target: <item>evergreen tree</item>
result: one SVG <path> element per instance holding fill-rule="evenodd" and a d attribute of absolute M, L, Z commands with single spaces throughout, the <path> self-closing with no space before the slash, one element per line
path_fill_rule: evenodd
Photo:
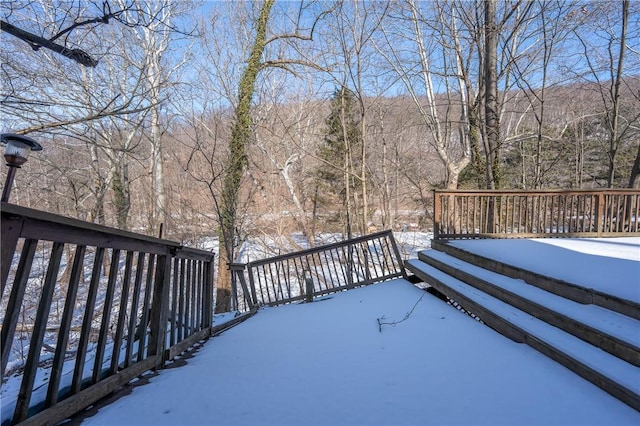
<path fill-rule="evenodd" d="M 346 87 L 336 88 L 331 98 L 329 115 L 326 120 L 326 132 L 323 142 L 318 149 L 318 157 L 322 161 L 317 171 L 318 185 L 321 190 L 318 201 L 320 205 L 335 205 L 339 203 L 343 206 L 340 214 L 346 235 L 350 237 L 352 229 L 354 206 L 357 212 L 357 196 L 361 183 L 357 173 L 361 166 L 362 140 L 360 128 L 360 122 L 361 116 L 354 93 Z"/>

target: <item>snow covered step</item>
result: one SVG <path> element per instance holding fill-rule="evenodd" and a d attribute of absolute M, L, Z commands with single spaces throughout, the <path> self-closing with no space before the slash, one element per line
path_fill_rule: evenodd
<path fill-rule="evenodd" d="M 600 291 L 578 283 L 572 283 L 550 277 L 513 265 L 479 255 L 443 241 L 432 240 L 431 245 L 433 249 L 438 250 L 488 270 L 513 278 L 521 279 L 532 285 L 583 304 L 593 304 L 622 314 L 640 320 L 640 304 L 635 301 L 623 298 Z"/>
<path fill-rule="evenodd" d="M 492 272 L 436 250 L 426 250 L 418 253 L 419 259 L 444 272 L 497 298 L 584 340 L 636 366 L 640 366 L 640 321 L 613 311 L 591 304 L 582 304 L 546 291 L 523 281 Z"/>
<path fill-rule="evenodd" d="M 416 275 L 440 292 L 459 303 L 464 309 L 478 316 L 484 323 L 513 340 L 530 346 L 560 363 L 640 412 L 640 368 L 633 365 L 533 316 L 451 276 L 417 259 L 406 261 L 405 266 Z"/>

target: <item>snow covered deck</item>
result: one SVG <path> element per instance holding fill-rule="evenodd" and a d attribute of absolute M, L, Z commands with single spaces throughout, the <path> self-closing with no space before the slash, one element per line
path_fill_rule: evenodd
<path fill-rule="evenodd" d="M 394 280 L 325 297 L 310 304 L 296 304 L 263 309 L 254 317 L 208 342 L 190 355 L 183 367 L 161 371 L 142 386 L 133 386 L 130 394 L 90 413 L 83 423 L 100 425 L 114 424 L 334 425 L 481 424 L 635 424 L 640 424 L 640 413 L 530 347 L 510 340 L 403 280 Z M 604 251 L 594 252 L 593 244 L 585 239 L 585 247 L 570 240 L 554 240 L 553 247 L 565 243 L 563 250 L 545 258 L 540 251 L 516 252 L 521 240 L 456 242 L 494 244 L 488 257 L 512 255 L 515 259 L 531 258 L 532 268 L 554 264 L 569 282 L 583 282 L 578 275 L 604 271 L 607 283 L 625 283 L 625 297 L 640 292 L 640 238 L 614 240 L 615 245 L 597 241 Z M 620 256 L 631 261 L 628 267 L 617 267 Z"/>
<path fill-rule="evenodd" d="M 557 238 L 519 239 L 508 241 L 495 239 L 450 241 L 449 244 L 477 254 L 547 276 L 612 295 L 635 302 L 640 304 L 640 237 L 623 237 L 621 238 Z"/>

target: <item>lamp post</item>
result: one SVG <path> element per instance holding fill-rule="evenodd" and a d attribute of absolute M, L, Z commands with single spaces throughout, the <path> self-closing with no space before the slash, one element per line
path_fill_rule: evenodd
<path fill-rule="evenodd" d="M 4 133 L 0 135 L 0 143 L 5 146 L 5 152 L 4 156 L 7 166 L 9 167 L 2 195 L 1 202 L 8 202 L 16 171 L 27 161 L 30 151 L 38 151 L 42 150 L 42 146 L 31 138 L 21 135 L 10 133 Z"/>

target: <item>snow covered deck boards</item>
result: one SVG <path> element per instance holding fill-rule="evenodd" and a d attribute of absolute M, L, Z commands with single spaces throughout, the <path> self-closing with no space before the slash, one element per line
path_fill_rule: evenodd
<path fill-rule="evenodd" d="M 602 294 L 595 298 L 585 298 L 584 287 L 501 262 L 493 258 L 489 259 L 474 254 L 472 248 L 474 241 L 466 241 L 464 249 L 440 242 L 431 245 L 438 250 L 426 250 L 419 253 L 419 258 L 407 262 L 406 267 L 418 277 L 444 295 L 460 304 L 464 309 L 476 315 L 485 323 L 515 341 L 526 343 L 595 384 L 640 412 L 640 325 L 638 309 L 635 302 L 616 295 L 610 298 L 603 287 L 595 292 Z M 567 269 L 583 266 L 579 263 L 575 265 L 564 265 Z M 640 283 L 631 281 L 625 285 L 637 287 Z M 612 299 L 616 303 L 601 303 Z M 514 258 L 517 253 L 509 253 Z"/>
<path fill-rule="evenodd" d="M 326 296 L 313 302 L 260 309 L 255 316 L 205 344 L 179 368 L 162 370 L 143 386 L 131 387 L 131 394 L 87 414 L 83 425 L 153 424 L 158 425 L 290 425 L 303 426 L 334 425 L 370 426 L 407 425 L 566 425 L 570 424 L 637 425 L 640 421 L 640 413 L 527 346 L 515 343 L 450 307 L 404 280 L 398 279 Z M 377 320 L 386 323 L 380 330 Z"/>
<path fill-rule="evenodd" d="M 607 259 L 608 268 L 615 268 L 618 275 L 636 277 L 635 283 L 621 283 L 611 282 L 611 271 L 601 267 L 596 256 L 587 253 L 575 252 L 563 247 L 554 246 L 553 241 L 562 241 L 566 244 L 567 239 L 527 239 L 510 241 L 506 251 L 500 240 L 493 239 L 483 240 L 465 240 L 446 242 L 433 240 L 431 244 L 432 248 L 446 253 L 489 270 L 514 278 L 522 279 L 531 284 L 577 302 L 597 305 L 640 320 L 640 252 L 638 244 L 626 243 L 638 239 L 619 238 L 626 251 L 625 258 Z M 574 282 L 573 268 L 581 268 L 581 282 Z M 611 239 L 591 239 L 594 245 L 610 244 Z M 562 258 L 566 264 L 559 265 L 549 259 Z"/>
<path fill-rule="evenodd" d="M 591 304 L 582 304 L 546 291 L 529 284 L 522 280 L 510 278 L 465 262 L 457 258 L 435 250 L 419 252 L 420 260 L 489 294 L 567 332 L 577 336 L 636 366 L 640 366 L 640 321 L 613 311 Z"/>

